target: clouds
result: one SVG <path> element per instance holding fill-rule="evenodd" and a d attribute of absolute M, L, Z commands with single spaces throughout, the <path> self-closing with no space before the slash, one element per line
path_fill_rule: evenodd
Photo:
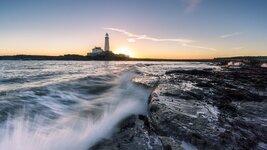
<path fill-rule="evenodd" d="M 110 30 L 114 31 L 119 32 L 129 37 L 127 40 L 130 42 L 136 42 L 136 40 L 148 40 L 158 42 L 175 42 L 186 43 L 190 43 L 194 42 L 194 41 L 187 39 L 170 39 L 158 38 L 150 37 L 146 35 L 138 35 L 127 31 L 123 29 L 113 28 L 103 28 L 106 30 Z"/>
<path fill-rule="evenodd" d="M 219 38 L 225 39 L 233 37 L 239 36 L 244 33 L 242 32 L 236 32 L 232 33 L 226 34 L 219 36 Z M 238 50 L 236 51 L 242 50 L 246 47 L 239 46 L 237 47 L 230 48 L 233 50 Z"/>
<path fill-rule="evenodd" d="M 216 51 L 216 49 L 214 48 L 207 47 L 195 45 L 191 45 L 194 43 L 196 43 L 196 41 L 190 39 L 178 38 L 159 38 L 151 37 L 147 35 L 143 34 L 139 35 L 134 33 L 129 32 L 123 29 L 113 28 L 105 28 L 103 29 L 108 30 L 118 32 L 123 34 L 127 36 L 127 41 L 133 43 L 137 41 L 138 40 L 147 40 L 155 42 L 176 42 L 180 44 L 181 46 L 185 47 L 189 47 L 199 49 L 203 49 L 207 50 Z"/>
<path fill-rule="evenodd" d="M 185 5 L 185 12 L 188 13 L 193 12 L 199 4 L 200 4 L 201 0 L 181 0 Z"/>
<path fill-rule="evenodd" d="M 199 49 L 201 49 L 213 51 L 217 51 L 217 49 L 208 47 L 199 46 L 195 45 L 191 45 L 184 43 L 183 42 L 182 46 L 187 47 Z"/>
<path fill-rule="evenodd" d="M 226 38 L 228 38 L 241 35 L 242 34 L 244 33 L 242 32 L 235 32 L 233 33 L 225 34 L 218 37 L 225 39 Z"/>

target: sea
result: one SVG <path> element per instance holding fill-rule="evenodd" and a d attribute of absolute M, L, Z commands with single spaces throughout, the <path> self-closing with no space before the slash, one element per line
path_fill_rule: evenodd
<path fill-rule="evenodd" d="M 112 61 L 10 61 L 4 60 L 0 62 L 0 150 L 87 150 L 95 144 L 105 138 L 112 138 L 112 134 L 116 131 L 117 125 L 124 119 L 135 114 L 141 114 L 146 115 L 148 112 L 148 99 L 150 94 L 153 89 L 147 86 L 143 86 L 141 82 L 146 82 L 146 79 L 155 79 L 164 76 L 167 70 L 184 69 L 212 68 L 209 63 L 187 62 L 166 62 Z M 133 81 L 140 81 L 139 83 Z"/>

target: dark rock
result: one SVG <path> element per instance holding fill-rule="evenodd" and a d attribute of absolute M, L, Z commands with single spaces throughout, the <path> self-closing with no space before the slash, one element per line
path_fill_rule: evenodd
<path fill-rule="evenodd" d="M 174 140 L 185 140 L 196 146 L 199 149 L 256 149 L 261 142 L 261 146 L 267 143 L 267 134 L 266 130 L 267 120 L 267 115 L 262 112 L 267 112 L 267 73 L 264 69 L 247 67 L 248 68 L 228 68 L 220 71 L 208 70 L 175 70 L 167 71 L 165 77 L 160 79 L 159 83 L 150 97 L 149 106 L 150 113 L 149 118 L 149 123 L 157 134 L 166 137 L 174 137 Z M 166 149 L 172 149 L 170 142 L 162 142 Z"/>
<path fill-rule="evenodd" d="M 163 150 L 184 150 L 184 148 L 180 145 L 183 143 L 175 141 L 173 138 L 169 137 L 167 137 L 161 136 L 160 139 L 163 146 Z"/>
<path fill-rule="evenodd" d="M 175 74 L 183 74 L 198 75 L 207 75 L 211 74 L 210 70 L 169 70 L 171 71 L 166 71 L 165 75 L 166 73 L 166 75 Z"/>
<path fill-rule="evenodd" d="M 162 144 L 158 136 L 148 129 L 145 124 L 143 120 L 144 120 L 148 119 L 144 116 L 132 116 L 122 121 L 122 122 L 119 126 L 120 130 L 111 137 L 113 138 L 108 139 L 104 139 L 90 149 L 97 150 L 145 150 L 149 149 L 158 150 L 162 150 Z"/>

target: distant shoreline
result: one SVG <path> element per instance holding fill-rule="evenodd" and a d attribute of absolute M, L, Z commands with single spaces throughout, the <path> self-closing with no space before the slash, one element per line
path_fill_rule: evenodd
<path fill-rule="evenodd" d="M 11 56 L 0 56 L 0 60 L 13 60 L 32 61 L 174 61 L 196 62 L 217 62 L 234 61 L 238 61 L 247 60 L 254 61 L 267 62 L 267 56 L 245 56 L 231 57 L 227 57 L 208 59 L 167 59 L 147 58 L 139 58 L 119 57 L 113 57 L 103 58 L 91 57 L 79 55 L 71 55 L 55 56 L 35 55 L 15 55 Z"/>

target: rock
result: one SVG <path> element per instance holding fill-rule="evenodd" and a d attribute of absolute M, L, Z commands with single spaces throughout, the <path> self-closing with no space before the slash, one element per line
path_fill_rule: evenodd
<path fill-rule="evenodd" d="M 146 116 L 138 116 L 134 115 L 124 120 L 119 126 L 119 131 L 114 134 L 110 139 L 104 139 L 97 144 L 93 147 L 90 149 L 97 150 L 147 150 L 162 150 L 162 144 L 158 136 L 148 129 L 146 125 L 145 124 L 144 120 L 147 120 Z"/>
<path fill-rule="evenodd" d="M 175 70 L 167 71 L 165 76 L 160 78 L 158 85 L 150 96 L 149 107 L 150 112 L 149 117 L 149 123 L 157 134 L 168 138 L 173 137 L 173 141 L 180 140 L 184 140 L 194 145 L 199 149 L 253 149 L 260 148 L 259 143 L 267 143 L 267 133 L 266 129 L 267 123 L 267 114 L 262 112 L 267 112 L 267 73 L 264 69 L 249 67 L 244 68 L 227 68 L 218 71 L 210 70 Z M 166 149 L 172 149 L 170 140 L 166 140 L 170 142 L 162 142 Z"/>
<path fill-rule="evenodd" d="M 183 144 L 179 141 L 176 141 L 172 138 L 171 137 L 167 137 L 161 136 L 160 139 L 162 143 L 163 147 L 163 150 L 184 150 L 184 149 L 181 145 Z"/>
<path fill-rule="evenodd" d="M 213 129 L 217 128 L 218 120 L 218 115 L 217 108 L 203 101 L 200 101 L 193 96 L 188 92 L 182 90 L 178 90 L 180 94 L 174 95 L 165 94 L 165 92 L 169 92 L 172 86 L 172 85 L 167 86 L 165 83 L 163 86 L 159 85 L 154 92 L 157 93 L 157 96 L 151 98 L 149 106 L 150 110 L 150 123 L 158 134 L 164 136 L 171 136 L 178 137 L 177 140 L 185 140 L 189 141 L 193 144 L 197 145 L 200 147 L 206 148 L 207 143 L 211 143 L 211 146 L 214 142 L 214 137 L 220 133 Z M 201 136 L 195 136 L 201 134 Z"/>
<path fill-rule="evenodd" d="M 209 70 L 169 70 L 171 71 L 166 71 L 166 75 L 175 74 L 183 74 L 198 75 L 207 75 L 211 73 Z"/>

